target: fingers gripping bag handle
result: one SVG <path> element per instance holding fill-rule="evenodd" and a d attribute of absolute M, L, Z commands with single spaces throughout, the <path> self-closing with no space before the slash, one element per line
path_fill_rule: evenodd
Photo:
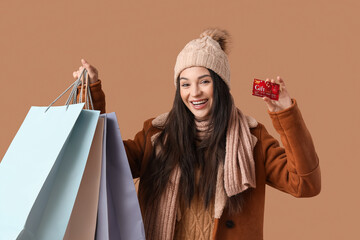
<path fill-rule="evenodd" d="M 78 79 L 74 82 L 61 94 L 46 108 L 45 112 L 47 112 L 53 104 L 72 88 L 72 89 L 68 98 L 65 104 L 68 108 L 70 104 L 73 104 L 82 103 L 82 98 L 84 83 L 84 78 L 86 79 L 85 82 L 85 108 L 94 110 L 92 98 L 90 89 L 89 80 L 89 75 L 86 69 L 84 69 L 81 73 Z M 79 102 L 77 99 L 78 92 L 78 88 L 81 84 L 80 96 L 79 97 Z"/>

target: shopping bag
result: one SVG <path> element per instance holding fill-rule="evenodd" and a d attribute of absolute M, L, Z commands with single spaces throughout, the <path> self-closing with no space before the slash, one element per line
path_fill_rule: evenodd
<path fill-rule="evenodd" d="M 145 239 L 145 233 L 140 209 L 131 172 L 124 147 L 115 113 L 110 113 L 101 115 L 105 120 L 104 128 L 103 157 L 101 175 L 100 190 L 96 236 L 96 240 L 136 240 Z"/>
<path fill-rule="evenodd" d="M 0 240 L 7 240 L 18 239 L 23 240 L 62 239 L 66 229 L 81 180 L 100 113 L 98 111 L 82 110 L 85 103 L 49 108 L 41 107 L 31 107 L 24 121 L 12 142 L 0 165 Z M 79 78 L 74 84 L 79 85 Z"/>
<path fill-rule="evenodd" d="M 99 194 L 100 180 L 101 167 L 104 124 L 104 119 L 100 118 L 97 126 L 84 172 L 76 199 L 66 231 L 64 238 L 64 240 L 86 240 L 95 238 L 95 234 L 97 215 Z"/>
<path fill-rule="evenodd" d="M 87 158 L 95 129 L 98 120 L 99 112 L 82 110 L 84 104 L 70 105 L 67 110 L 63 107 L 53 107 L 44 114 L 45 107 L 32 107 L 5 155 L 0 166 L 0 239 L 6 240 L 17 239 L 62 239 L 61 233 L 54 237 L 54 228 L 61 227 L 65 230 L 72 208 Z"/>

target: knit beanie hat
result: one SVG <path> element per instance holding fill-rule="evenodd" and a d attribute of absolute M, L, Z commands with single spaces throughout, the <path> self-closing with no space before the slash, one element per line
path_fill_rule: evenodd
<path fill-rule="evenodd" d="M 184 47 L 182 51 L 178 54 L 174 70 L 174 82 L 176 87 L 176 82 L 178 77 L 183 70 L 190 67 L 197 66 L 201 66 L 212 70 L 220 76 L 226 84 L 230 87 L 230 68 L 226 52 L 229 35 L 227 31 L 218 29 L 206 29 L 200 36 L 200 38 L 192 40 Z"/>

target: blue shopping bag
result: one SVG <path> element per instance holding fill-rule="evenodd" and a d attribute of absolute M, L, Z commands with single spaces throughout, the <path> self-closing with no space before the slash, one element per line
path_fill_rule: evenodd
<path fill-rule="evenodd" d="M 96 240 L 140 240 L 145 239 L 145 233 L 140 208 L 133 180 L 119 128 L 115 113 L 110 113 L 99 116 L 105 118 L 104 131 L 102 168 L 100 186 L 98 213 L 96 236 Z"/>
<path fill-rule="evenodd" d="M 31 107 L 24 121 L 13 140 L 0 165 L 0 240 L 55 240 L 63 238 L 71 213 L 84 170 L 100 112 L 89 110 L 83 110 L 84 103 L 50 108 L 42 107 Z M 73 85 L 78 86 L 79 78 Z M 71 93 L 70 97 L 77 97 Z"/>

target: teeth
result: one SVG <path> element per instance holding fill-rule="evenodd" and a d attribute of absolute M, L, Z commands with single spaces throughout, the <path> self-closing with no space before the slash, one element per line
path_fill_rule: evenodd
<path fill-rule="evenodd" d="M 204 103 L 208 100 L 204 100 L 202 101 L 193 101 L 192 103 L 195 105 L 199 105 Z"/>

